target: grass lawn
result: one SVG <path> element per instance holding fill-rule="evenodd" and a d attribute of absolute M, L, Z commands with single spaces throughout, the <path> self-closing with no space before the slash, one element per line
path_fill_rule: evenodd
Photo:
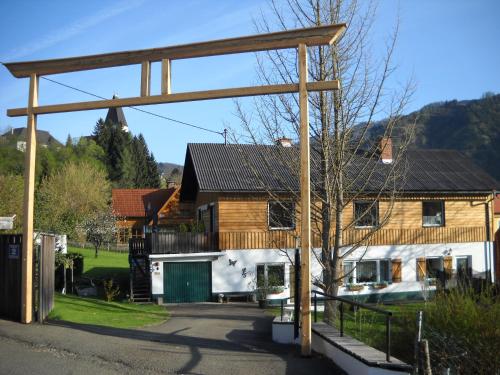
<path fill-rule="evenodd" d="M 84 257 L 84 267 L 82 276 L 94 279 L 102 279 L 113 278 L 118 282 L 123 283 L 128 281 L 129 273 L 128 253 L 113 252 L 100 249 L 97 259 L 95 256 L 95 250 L 90 248 L 86 248 L 68 247 L 68 251 L 72 253 L 81 253 Z"/>
<path fill-rule="evenodd" d="M 92 298 L 84 298 L 71 295 L 63 295 L 56 292 L 54 308 L 49 315 L 49 319 L 62 320 L 76 323 L 98 325 L 117 328 L 135 328 L 147 325 L 158 324 L 167 320 L 169 315 L 167 311 L 164 307 L 152 304 L 147 304 L 143 305 L 126 302 L 107 302 Z"/>

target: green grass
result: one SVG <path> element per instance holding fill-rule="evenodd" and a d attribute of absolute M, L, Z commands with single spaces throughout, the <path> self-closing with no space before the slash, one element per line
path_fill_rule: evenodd
<path fill-rule="evenodd" d="M 82 276 L 97 279 L 104 279 L 112 277 L 121 280 L 125 279 L 128 280 L 129 270 L 128 253 L 123 253 L 107 251 L 102 249 L 100 250 L 96 259 L 94 249 L 86 248 L 69 247 L 68 251 L 72 253 L 81 253 L 84 257 L 84 267 Z"/>
<path fill-rule="evenodd" d="M 169 315 L 167 311 L 164 307 L 152 304 L 142 305 L 125 302 L 107 302 L 92 298 L 84 298 L 71 295 L 63 295 L 56 292 L 54 308 L 49 315 L 49 319 L 62 320 L 75 323 L 97 325 L 118 328 L 134 328 L 161 323 L 167 320 Z"/>

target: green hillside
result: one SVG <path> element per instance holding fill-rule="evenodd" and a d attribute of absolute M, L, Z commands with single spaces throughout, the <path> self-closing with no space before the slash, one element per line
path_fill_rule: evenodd
<path fill-rule="evenodd" d="M 492 176 L 500 182 L 500 95 L 486 94 L 481 99 L 461 101 L 455 100 L 430 104 L 417 111 L 403 117 L 403 123 L 408 124 L 415 123 L 415 136 L 413 140 L 413 147 L 427 149 L 452 149 L 457 150 L 469 157 Z M 383 121 L 374 129 L 373 136 L 380 135 Z"/>

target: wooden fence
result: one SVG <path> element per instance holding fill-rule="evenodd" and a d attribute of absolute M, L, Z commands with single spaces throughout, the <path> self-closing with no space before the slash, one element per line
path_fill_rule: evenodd
<path fill-rule="evenodd" d="M 22 267 L 21 262 L 22 240 L 22 235 L 0 235 L 0 317 L 11 320 L 20 321 L 21 317 L 21 283 Z"/>
<path fill-rule="evenodd" d="M 0 235 L 0 317 L 16 321 L 20 321 L 21 317 L 21 299 L 22 265 L 21 261 L 22 257 L 22 235 Z M 34 315 L 39 322 L 43 322 L 53 308 L 54 294 L 54 285 L 55 237 L 50 235 L 42 235 L 40 246 L 34 246 L 33 265 L 33 299 Z"/>
<path fill-rule="evenodd" d="M 41 240 L 41 245 L 36 247 L 35 256 L 34 269 L 36 273 L 35 278 L 34 294 L 35 308 L 37 321 L 43 322 L 53 308 L 54 300 L 55 253 L 55 237 L 50 235 L 42 235 Z"/>

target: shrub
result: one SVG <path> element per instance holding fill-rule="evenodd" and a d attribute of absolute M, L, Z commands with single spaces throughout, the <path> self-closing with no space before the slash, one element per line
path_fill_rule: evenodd
<path fill-rule="evenodd" d="M 104 293 L 106 301 L 109 302 L 113 301 L 119 294 L 120 293 L 120 289 L 118 285 L 114 285 L 114 283 L 113 279 L 107 279 L 103 281 Z"/>
<path fill-rule="evenodd" d="M 500 300 L 491 286 L 475 293 L 472 288 L 456 289 L 438 292 L 433 300 L 425 304 L 423 308 L 423 338 L 428 340 L 429 344 L 432 368 L 437 374 L 450 369 L 452 374 L 495 374 L 500 372 L 500 328 Z M 393 323 L 393 355 L 409 364 L 414 362 L 413 346 L 416 335 L 416 311 L 407 311 L 395 314 Z"/>

